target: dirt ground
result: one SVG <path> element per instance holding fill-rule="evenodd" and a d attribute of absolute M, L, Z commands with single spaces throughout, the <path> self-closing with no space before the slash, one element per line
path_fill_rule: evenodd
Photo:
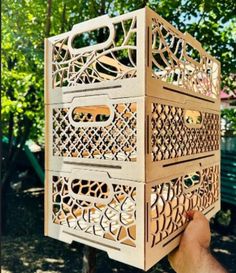
<path fill-rule="evenodd" d="M 2 238 L 2 248 L 1 259 L 2 273 L 77 273 L 81 272 L 83 245 L 76 243 L 69 245 L 53 239 L 43 236 L 43 189 L 38 188 L 34 189 L 28 189 L 18 193 L 12 192 L 7 195 L 7 208 L 6 231 Z M 219 230 L 215 223 L 212 227 L 212 237 L 211 250 L 214 255 L 230 273 L 236 272 L 236 236 L 232 229 Z M 138 273 L 143 271 L 109 259 L 106 253 L 98 250 L 96 258 L 97 260 L 97 273 L 107 273 L 112 272 L 117 273 L 121 272 L 132 273 L 136 272 Z M 149 273 L 160 272 L 172 273 L 174 272 L 170 267 L 166 257 L 155 266 L 149 270 Z"/>

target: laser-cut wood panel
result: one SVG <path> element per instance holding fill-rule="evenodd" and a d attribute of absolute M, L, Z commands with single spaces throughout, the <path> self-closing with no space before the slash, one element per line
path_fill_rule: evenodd
<path fill-rule="evenodd" d="M 49 91 L 45 97 L 46 103 L 50 103 L 60 100 L 63 95 L 75 91 L 85 91 L 89 94 L 108 94 L 112 97 L 123 97 L 138 96 L 142 94 L 144 88 L 145 70 L 145 54 L 144 50 L 145 44 L 145 40 L 143 35 L 145 32 L 145 13 L 143 9 L 113 18 L 111 18 L 107 15 L 92 19 L 83 23 L 73 26 L 72 30 L 66 33 L 46 39 L 45 45 L 47 64 L 47 86 Z M 87 34 L 101 28 L 106 29 L 107 36 L 102 43 L 95 38 L 88 41 L 88 46 L 78 47 L 76 44 L 76 37 L 86 33 Z"/>
<path fill-rule="evenodd" d="M 175 100 L 175 94 L 186 94 L 192 97 L 198 97 L 209 103 L 210 108 L 219 108 L 220 72 L 220 63 L 203 49 L 200 43 L 187 33 L 182 33 L 147 7 L 130 13 L 112 18 L 106 15 L 75 25 L 71 31 L 47 39 L 45 43 L 47 67 L 46 74 L 48 92 L 45 97 L 46 103 L 61 102 L 63 96 L 72 92 L 85 92 L 89 95 L 94 94 L 108 94 L 110 98 L 146 95 L 164 98 L 169 95 Z M 102 43 L 93 36 L 86 46 L 76 45 L 76 38 L 102 28 L 106 29 L 107 36 Z"/>
<path fill-rule="evenodd" d="M 204 107 L 208 105 L 200 100 L 184 98 L 183 101 L 176 102 L 150 97 L 146 97 L 146 114 L 148 127 L 145 140 L 147 144 L 145 164 L 146 162 L 145 175 L 146 181 L 151 181 L 158 178 L 165 177 L 176 172 L 180 168 L 183 170 L 192 165 L 196 166 L 208 164 L 215 158 L 220 161 L 220 112 L 215 110 L 210 110 Z"/>
<path fill-rule="evenodd" d="M 153 14 L 151 15 L 152 25 L 151 23 L 152 38 L 152 78 L 161 80 L 186 89 L 217 100 L 219 87 L 219 68 L 218 63 L 209 56 L 203 52 L 201 44 L 195 40 L 192 36 L 187 33 L 183 34 L 177 31 L 172 27 L 168 26 L 164 20 L 160 17 Z"/>
<path fill-rule="evenodd" d="M 54 104 L 46 106 L 48 115 L 47 117 L 48 125 L 48 163 L 45 169 L 59 171 L 70 171 L 75 164 L 93 170 L 103 170 L 109 172 L 109 175 L 114 178 L 122 178 L 145 182 L 145 146 L 144 139 L 145 127 L 144 120 L 145 102 L 143 97 L 133 98 L 110 99 L 106 96 L 92 96 L 88 98 L 84 97 L 75 97 L 70 101 L 58 104 Z M 107 111 L 105 116 L 99 116 L 99 120 L 94 121 L 95 111 L 96 107 L 96 118 L 101 112 Z M 73 120 L 74 111 L 77 111 L 76 120 Z"/>
<path fill-rule="evenodd" d="M 76 241 L 104 250 L 113 259 L 147 270 L 177 246 L 181 235 L 186 225 L 185 212 L 190 209 L 201 210 L 209 219 L 220 209 L 220 126 L 220 63 L 203 49 L 200 43 L 187 33 L 182 33 L 150 9 L 146 8 L 112 18 L 106 15 L 75 25 L 71 31 L 45 39 L 45 114 L 46 118 L 45 161 L 46 176 L 45 187 L 45 235 L 70 243 Z M 104 41 L 98 40 L 96 34 L 101 27 L 104 34 Z"/>
<path fill-rule="evenodd" d="M 176 247 L 181 233 L 187 222 L 184 215 L 187 210 L 194 209 L 201 210 L 208 218 L 219 209 L 220 200 L 219 173 L 219 164 L 213 161 L 211 165 L 196 169 L 190 168 L 188 173 L 184 172 L 155 181 L 146 185 L 138 182 L 118 179 L 111 179 L 107 173 L 101 172 L 84 170 L 79 168 L 75 169 L 70 173 L 66 172 L 47 172 L 48 190 L 47 235 L 69 243 L 76 241 L 91 245 L 97 248 L 107 251 L 108 255 L 117 260 L 147 270 L 169 252 Z"/>
<path fill-rule="evenodd" d="M 206 164 L 213 159 L 219 160 L 219 148 L 220 136 L 219 132 L 220 116 L 218 111 L 206 109 L 207 104 L 195 98 L 184 97 L 187 101 L 175 102 L 149 97 L 110 99 L 106 96 L 75 97 L 67 97 L 67 102 L 47 106 L 47 119 L 49 124 L 48 151 L 48 160 L 47 170 L 70 171 L 74 164 L 78 164 L 87 168 L 107 171 L 114 178 L 124 178 L 147 183 L 155 179 L 177 172 L 179 167 L 183 169 L 189 166 L 197 166 Z"/>

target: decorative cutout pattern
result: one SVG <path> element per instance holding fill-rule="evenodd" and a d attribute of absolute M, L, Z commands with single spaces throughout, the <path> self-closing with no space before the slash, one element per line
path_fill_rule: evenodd
<path fill-rule="evenodd" d="M 177 34 L 177 32 L 172 31 L 169 26 L 165 25 L 156 18 L 152 18 L 152 74 L 153 78 L 159 79 L 184 88 L 203 95 L 216 99 L 219 97 L 219 72 L 219 66 L 214 59 L 202 51 L 200 52 L 191 46 L 191 42 L 184 38 L 184 35 Z"/>
<path fill-rule="evenodd" d="M 189 189 L 190 187 L 190 189 L 194 186 L 199 185 L 201 177 L 200 178 L 200 173 L 198 172 L 194 172 L 196 173 L 192 173 L 184 176 L 184 180 L 183 181 L 184 185 L 183 185 L 185 189 Z"/>
<path fill-rule="evenodd" d="M 184 215 L 185 212 L 192 209 L 201 211 L 207 208 L 217 201 L 219 197 L 219 166 L 216 165 L 202 170 L 201 174 L 199 187 L 194 189 L 191 191 L 186 191 L 186 176 L 182 176 L 165 183 L 160 184 L 152 187 L 151 202 L 151 230 L 152 242 L 151 247 L 153 247 L 167 237 L 184 225 L 188 221 Z M 193 180 L 200 175 L 196 173 L 191 175 L 196 177 Z"/>
<path fill-rule="evenodd" d="M 69 108 L 53 108 L 53 154 L 56 156 L 70 157 L 87 158 L 105 159 L 125 161 L 136 161 L 137 153 L 137 129 L 136 125 L 137 121 L 137 116 L 136 103 L 128 103 L 124 104 L 113 104 L 114 112 L 114 118 L 110 125 L 102 127 L 79 127 L 75 128 L 69 121 L 68 114 Z M 81 116 L 80 122 L 93 120 L 87 114 Z"/>
<path fill-rule="evenodd" d="M 133 78 L 137 76 L 136 59 L 136 52 L 137 48 L 136 41 L 137 35 L 136 22 L 136 18 L 135 16 L 130 19 L 113 24 L 116 34 L 111 41 L 110 46 L 101 50 L 92 50 L 78 54 L 68 48 L 68 39 L 71 34 L 68 34 L 68 37 L 55 41 L 53 45 L 52 74 L 53 78 L 53 82 L 52 84 L 53 88 L 66 86 L 68 87 L 105 81 L 110 80 L 116 80 L 120 79 Z M 91 45 L 96 41 L 91 40 Z"/>
<path fill-rule="evenodd" d="M 186 126 L 184 118 L 184 110 L 183 108 L 160 104 L 156 103 L 152 103 L 152 112 L 151 121 L 152 135 L 151 139 L 152 147 L 152 161 L 158 161 L 190 155 L 206 152 L 217 150 L 219 149 L 219 115 L 205 112 L 201 112 L 202 116 L 202 126 L 199 128 L 190 128 Z"/>
<path fill-rule="evenodd" d="M 90 197 L 94 197 L 103 199 L 107 199 L 108 198 L 110 193 L 109 190 L 109 189 L 106 183 L 94 181 L 77 179 L 74 179 L 71 183 L 71 188 L 74 193 L 80 195 L 84 195 Z"/>
<path fill-rule="evenodd" d="M 119 242 L 119 243 L 131 246 L 135 246 L 136 232 L 136 187 L 126 186 L 114 184 L 108 186 L 113 188 L 113 195 L 111 201 L 107 204 L 103 202 L 102 195 L 100 194 L 100 190 L 92 189 L 96 187 L 100 188 L 102 182 L 93 181 L 89 186 L 90 181 L 85 182 L 89 188 L 97 198 L 101 198 L 101 201 L 96 203 L 81 200 L 71 197 L 68 190 L 68 183 L 69 179 L 67 177 L 53 176 L 52 179 L 52 199 L 53 223 L 59 224 L 65 226 L 104 238 Z M 109 192 L 105 193 L 105 188 L 103 188 L 103 195 L 108 196 Z"/>

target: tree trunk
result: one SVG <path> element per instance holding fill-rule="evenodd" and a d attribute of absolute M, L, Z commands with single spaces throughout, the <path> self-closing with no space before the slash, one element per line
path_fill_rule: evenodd
<path fill-rule="evenodd" d="M 83 254 L 83 264 L 82 273 L 95 273 L 96 271 L 96 249 L 93 248 L 85 245 L 84 247 Z"/>
<path fill-rule="evenodd" d="M 149 0 L 142 0 L 144 1 L 139 1 L 139 3 L 137 7 L 139 9 L 146 7 L 149 2 Z"/>
<path fill-rule="evenodd" d="M 61 24 L 61 31 L 62 33 L 65 32 L 66 18 L 66 5 L 64 2 L 63 5 L 62 17 Z"/>
<path fill-rule="evenodd" d="M 47 3 L 47 12 L 45 31 L 45 36 L 48 37 L 49 37 L 50 33 L 51 26 L 51 22 L 52 6 L 52 0 L 48 0 Z"/>

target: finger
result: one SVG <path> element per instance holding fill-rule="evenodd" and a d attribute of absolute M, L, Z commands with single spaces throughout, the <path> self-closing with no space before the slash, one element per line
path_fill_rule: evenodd
<path fill-rule="evenodd" d="M 189 220 L 192 220 L 201 218 L 205 218 L 205 217 L 201 212 L 194 210 L 189 210 L 191 211 L 187 211 L 186 213 Z"/>
<path fill-rule="evenodd" d="M 187 211 L 186 213 L 188 220 L 192 220 L 195 212 L 194 210 L 189 210 L 191 211 Z"/>

